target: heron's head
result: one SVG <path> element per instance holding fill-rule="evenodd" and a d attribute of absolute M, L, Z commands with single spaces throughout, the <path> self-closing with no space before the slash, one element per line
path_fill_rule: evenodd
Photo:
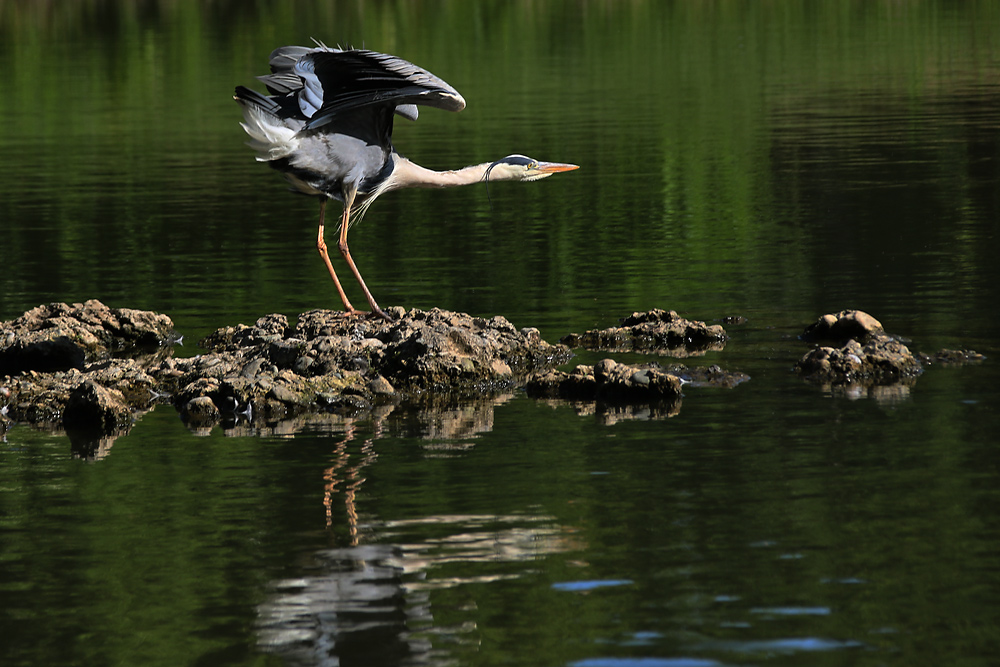
<path fill-rule="evenodd" d="M 520 181 L 531 181 L 541 179 L 556 173 L 578 169 L 578 165 L 562 163 L 544 162 L 522 155 L 514 154 L 500 159 L 490 164 L 484 175 L 483 180 L 488 181 L 513 180 Z"/>

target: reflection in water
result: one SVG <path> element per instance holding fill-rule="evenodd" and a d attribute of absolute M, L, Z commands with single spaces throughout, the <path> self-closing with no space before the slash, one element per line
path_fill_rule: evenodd
<path fill-rule="evenodd" d="M 316 555 L 317 565 L 325 571 L 321 574 L 276 582 L 271 598 L 259 607 L 259 644 L 264 650 L 281 654 L 290 665 L 314 665 L 327 666 L 420 664 L 419 656 L 427 656 L 430 647 L 426 643 L 410 640 L 407 627 L 429 615 L 426 600 L 407 598 L 402 588 L 402 572 L 392 563 L 396 548 L 384 545 L 370 545 L 324 552 Z"/>
<path fill-rule="evenodd" d="M 580 546 L 548 516 L 440 515 L 372 523 L 366 532 L 382 543 L 360 544 L 358 495 L 365 481 L 364 470 L 377 460 L 376 443 L 388 430 L 391 407 L 363 427 L 355 420 L 339 418 L 344 437 L 334 446 L 331 465 L 323 471 L 323 500 L 327 529 L 333 528 L 341 495 L 349 530 L 348 547 L 317 552 L 312 558 L 316 573 L 274 582 L 269 599 L 258 608 L 258 643 L 263 650 L 282 655 L 291 665 L 428 665 L 436 659 L 430 637 L 447 631 L 451 642 L 474 641 L 475 624 L 469 623 L 443 629 L 434 625 L 431 590 L 519 577 L 518 573 L 496 571 L 499 563 L 529 562 Z M 469 450 L 471 437 L 493 428 L 494 408 L 512 398 L 512 394 L 445 407 L 435 406 L 399 414 L 409 433 L 415 429 L 426 442 L 425 457 L 436 458 Z M 458 563 L 484 565 L 483 572 L 442 575 L 439 570 Z M 333 415 L 323 415 L 322 424 L 329 428 L 334 422 Z M 357 446 L 352 446 L 362 432 L 370 434 Z"/>
<path fill-rule="evenodd" d="M 352 423 L 347 426 L 346 437 L 337 444 L 334 451 L 334 464 L 324 471 L 324 503 L 327 529 L 331 528 L 333 521 L 333 498 L 339 487 L 343 488 L 346 513 L 348 520 L 351 547 L 358 545 L 358 516 L 355 503 L 357 492 L 365 480 L 360 474 L 362 470 L 375 460 L 377 456 L 374 451 L 374 442 L 382 433 L 381 422 L 376 422 L 375 429 L 371 437 L 365 439 L 361 446 L 361 457 L 359 461 L 349 465 L 350 457 L 348 450 L 348 444 L 355 439 L 357 427 Z"/>
<path fill-rule="evenodd" d="M 518 577 L 516 573 L 497 571 L 499 563 L 534 562 L 543 557 L 579 546 L 548 516 L 427 516 L 418 520 L 388 522 L 380 526 L 381 538 L 399 541 L 392 544 L 370 544 L 322 551 L 314 555 L 314 566 L 319 573 L 274 582 L 269 599 L 258 610 L 259 645 L 265 651 L 280 654 L 292 665 L 387 666 L 432 664 L 437 658 L 430 638 L 447 633 L 450 643 L 477 642 L 475 624 L 469 623 L 443 628 L 434 622 L 432 590 Z M 484 565 L 482 573 L 468 574 L 469 567 L 462 568 L 463 575 L 441 576 L 438 570 L 455 563 Z M 414 537 L 431 527 L 433 536 Z"/>
<path fill-rule="evenodd" d="M 858 400 L 869 398 L 881 405 L 890 406 L 903 403 L 909 400 L 911 396 L 911 390 L 917 383 L 918 378 L 907 378 L 891 384 L 878 384 L 858 382 L 846 384 L 825 384 L 821 385 L 823 392 L 831 396 L 853 400 Z"/>
<path fill-rule="evenodd" d="M 561 399 L 540 399 L 539 402 L 553 408 L 570 407 L 581 417 L 594 416 L 602 426 L 611 426 L 624 421 L 644 421 L 664 419 L 674 417 L 680 413 L 681 405 L 681 398 L 673 401 L 615 403 L 601 400 L 595 401 L 581 401 Z"/>
<path fill-rule="evenodd" d="M 392 521 L 382 524 L 385 537 L 400 541 L 403 557 L 398 564 L 410 574 L 448 563 L 491 563 L 532 561 L 544 556 L 580 546 L 566 531 L 557 527 L 553 517 L 538 516 L 440 515 L 411 520 Z M 413 588 L 443 587 L 476 581 L 494 581 L 509 576 L 490 573 L 480 576 L 451 577 L 447 579 L 423 580 L 412 585 Z M 406 540 L 405 535 L 412 531 L 420 535 L 421 531 L 433 527 L 435 537 L 421 537 L 416 541 Z M 447 529 L 442 536 L 442 527 Z"/>
<path fill-rule="evenodd" d="M 89 462 L 94 462 L 102 460 L 110 454 L 112 446 L 119 436 L 115 435 L 99 437 L 91 437 L 83 435 L 69 433 L 70 438 L 71 448 L 73 458 L 85 460 Z"/>
<path fill-rule="evenodd" d="M 298 415 L 278 421 L 268 421 L 261 418 L 250 419 L 239 415 L 230 415 L 230 421 L 222 424 L 226 436 L 239 437 L 257 436 L 270 437 L 291 437 L 303 432 L 316 433 L 343 433 L 354 424 L 371 422 L 377 432 L 389 431 L 402 437 L 414 437 L 426 440 L 457 440 L 473 438 L 478 434 L 493 431 L 495 409 L 515 397 L 514 392 L 493 396 L 472 396 L 465 399 L 449 396 L 435 400 L 424 399 L 416 403 L 390 403 L 378 405 L 357 414 L 345 414 L 337 412 L 315 412 Z M 215 427 L 209 427 L 195 434 L 206 435 Z"/>

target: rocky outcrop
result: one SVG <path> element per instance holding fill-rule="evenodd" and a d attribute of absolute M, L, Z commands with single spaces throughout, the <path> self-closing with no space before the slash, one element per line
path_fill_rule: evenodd
<path fill-rule="evenodd" d="M 201 343 L 210 353 L 191 359 L 168 359 L 151 370 L 174 395 L 186 418 L 196 421 L 216 418 L 203 402 L 190 403 L 207 396 L 221 412 L 262 415 L 266 418 L 278 418 L 306 411 L 366 411 L 377 403 L 403 400 L 427 391 L 476 394 L 507 390 L 523 382 L 528 375 L 566 361 L 572 356 L 565 346 L 547 344 L 534 329 L 519 330 L 502 317 L 487 319 L 435 309 L 430 311 L 390 309 L 394 322 L 362 318 L 335 311 L 315 310 L 302 314 L 293 328 L 282 314 L 262 317 L 252 326 L 240 325 L 217 330 Z"/>
<path fill-rule="evenodd" d="M 971 350 L 943 350 L 934 354 L 913 354 L 899 338 L 886 333 L 881 323 L 869 314 L 856 310 L 845 310 L 838 313 L 825 315 L 806 329 L 800 338 L 818 344 L 796 363 L 796 370 L 808 379 L 839 385 L 857 383 L 871 385 L 889 385 L 922 374 L 925 364 L 957 365 L 982 361 L 985 357 Z M 908 395 L 908 384 L 895 394 Z"/>
<path fill-rule="evenodd" d="M 681 396 L 682 381 L 678 376 L 665 372 L 656 363 L 637 366 L 619 363 L 611 359 L 604 359 L 592 366 L 581 365 L 568 372 L 553 370 L 534 378 L 527 383 L 526 388 L 529 395 L 538 397 L 594 400 L 598 399 L 609 400 L 678 400 Z"/>
<path fill-rule="evenodd" d="M 863 382 L 884 384 L 920 374 L 923 370 L 921 363 L 900 340 L 886 334 L 880 322 L 863 311 L 845 310 L 838 313 L 824 315 L 804 330 L 801 339 L 820 343 L 800 359 L 795 367 L 798 372 L 811 380 L 839 383 Z"/>
<path fill-rule="evenodd" d="M 389 309 L 393 321 L 348 315 L 338 311 L 314 310 L 301 314 L 293 324 L 281 313 L 263 316 L 253 324 L 222 327 L 200 342 L 206 352 L 192 357 L 173 357 L 173 344 L 179 341 L 168 316 L 143 311 L 110 308 L 95 300 L 80 304 L 41 305 L 0 327 L 0 429 L 12 421 L 66 429 L 85 457 L 101 457 L 116 436 L 128 431 L 138 415 L 159 403 L 171 403 L 191 429 L 200 434 L 221 423 L 228 429 L 248 428 L 257 432 L 280 432 L 283 424 L 389 413 L 400 403 L 434 410 L 437 403 L 461 416 L 463 407 L 525 388 L 528 394 L 543 401 L 570 403 L 580 414 L 598 414 L 605 422 L 676 415 L 684 387 L 732 388 L 750 379 L 745 374 L 711 366 L 648 363 L 633 365 L 607 359 L 567 371 L 556 369 L 573 357 L 567 345 L 681 357 L 720 348 L 728 338 L 721 326 L 688 321 L 671 311 L 657 310 L 630 315 L 618 327 L 565 336 L 566 344 L 549 345 L 534 328 L 518 329 L 503 317 L 483 318 L 443 310 Z M 913 355 L 899 338 L 886 334 L 878 320 L 859 310 L 824 315 L 801 335 L 816 345 L 795 366 L 801 375 L 831 388 L 835 395 L 903 400 L 924 366 L 976 363 L 984 358 L 969 350 L 945 350 L 933 355 Z"/>
<path fill-rule="evenodd" d="M 802 339 L 811 342 L 834 342 L 845 343 L 851 339 L 863 343 L 872 340 L 878 340 L 886 335 L 881 323 L 869 314 L 858 310 L 844 310 L 834 314 L 826 314 L 807 327 L 801 336 Z"/>
<path fill-rule="evenodd" d="M 591 350 L 622 352 L 629 351 L 664 354 L 675 357 L 700 356 L 711 350 L 721 350 L 729 338 L 721 325 L 708 325 L 703 322 L 686 320 L 673 311 L 655 309 L 647 312 L 637 312 L 622 320 L 620 326 L 564 336 L 560 342 L 572 348 L 583 348 Z"/>
<path fill-rule="evenodd" d="M 22 373 L 27 371 L 54 372 L 81 369 L 88 363 L 108 358 L 117 353 L 127 352 L 131 354 L 152 353 L 177 339 L 170 318 L 164 315 L 141 310 L 109 308 L 96 299 L 80 304 L 55 303 L 39 306 L 26 312 L 17 319 L 0 324 L 0 376 Z"/>
<path fill-rule="evenodd" d="M 148 409 L 155 402 L 172 402 L 192 429 L 209 426 L 225 418 L 279 420 L 309 412 L 354 413 L 371 410 L 374 405 L 411 399 L 426 392 L 473 396 L 507 391 L 523 383 L 528 376 L 568 360 L 572 355 L 566 346 L 545 343 L 535 329 L 518 329 L 501 316 L 487 319 L 435 309 L 431 311 L 392 309 L 393 322 L 351 316 L 341 312 L 317 310 L 301 314 L 293 327 L 280 313 L 262 317 L 254 324 L 220 328 L 201 342 L 207 353 L 189 358 L 171 357 L 169 344 L 177 340 L 168 317 L 152 313 L 108 307 L 91 300 L 85 304 L 54 304 L 33 309 L 14 321 L 0 324 L 6 344 L 0 351 L 9 364 L 0 385 L 5 395 L 2 418 L 116 435 L 130 428 L 131 412 Z"/>
<path fill-rule="evenodd" d="M 922 365 L 903 343 L 888 336 L 884 335 L 871 340 L 864 344 L 852 339 L 839 347 L 820 346 L 807 353 L 797 364 L 797 370 L 805 376 L 815 380 L 847 382 L 863 381 L 880 382 L 893 382 L 902 378 L 920 374 L 923 370 Z"/>

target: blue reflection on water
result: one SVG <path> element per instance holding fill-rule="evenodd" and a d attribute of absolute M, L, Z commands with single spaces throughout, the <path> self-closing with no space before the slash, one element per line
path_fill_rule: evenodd
<path fill-rule="evenodd" d="M 564 582 L 553 584 L 552 588 L 556 590 L 577 592 L 593 590 L 599 588 L 620 586 L 633 584 L 633 580 L 623 579 L 617 580 L 592 580 Z"/>
<path fill-rule="evenodd" d="M 816 637 L 796 637 L 765 640 L 731 641 L 716 641 L 697 646 L 699 650 L 734 652 L 741 653 L 784 653 L 828 651 L 849 648 L 858 648 L 864 646 L 861 642 L 850 640 L 839 640 Z"/>
<path fill-rule="evenodd" d="M 766 607 L 762 608 L 752 608 L 749 613 L 786 616 L 794 616 L 798 615 L 807 616 L 828 615 L 831 613 L 831 609 L 827 607 Z"/>
<path fill-rule="evenodd" d="M 713 660 L 681 657 L 682 658 L 592 658 L 570 663 L 570 667 L 712 667 L 724 664 Z"/>

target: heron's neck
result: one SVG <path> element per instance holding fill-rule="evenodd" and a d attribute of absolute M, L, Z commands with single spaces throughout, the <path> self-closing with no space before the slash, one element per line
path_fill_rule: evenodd
<path fill-rule="evenodd" d="M 407 159 L 396 155 L 391 189 L 420 187 L 425 188 L 441 188 L 462 186 L 476 183 L 482 180 L 491 163 L 484 163 L 465 167 L 457 170 L 437 171 L 425 168 Z"/>

